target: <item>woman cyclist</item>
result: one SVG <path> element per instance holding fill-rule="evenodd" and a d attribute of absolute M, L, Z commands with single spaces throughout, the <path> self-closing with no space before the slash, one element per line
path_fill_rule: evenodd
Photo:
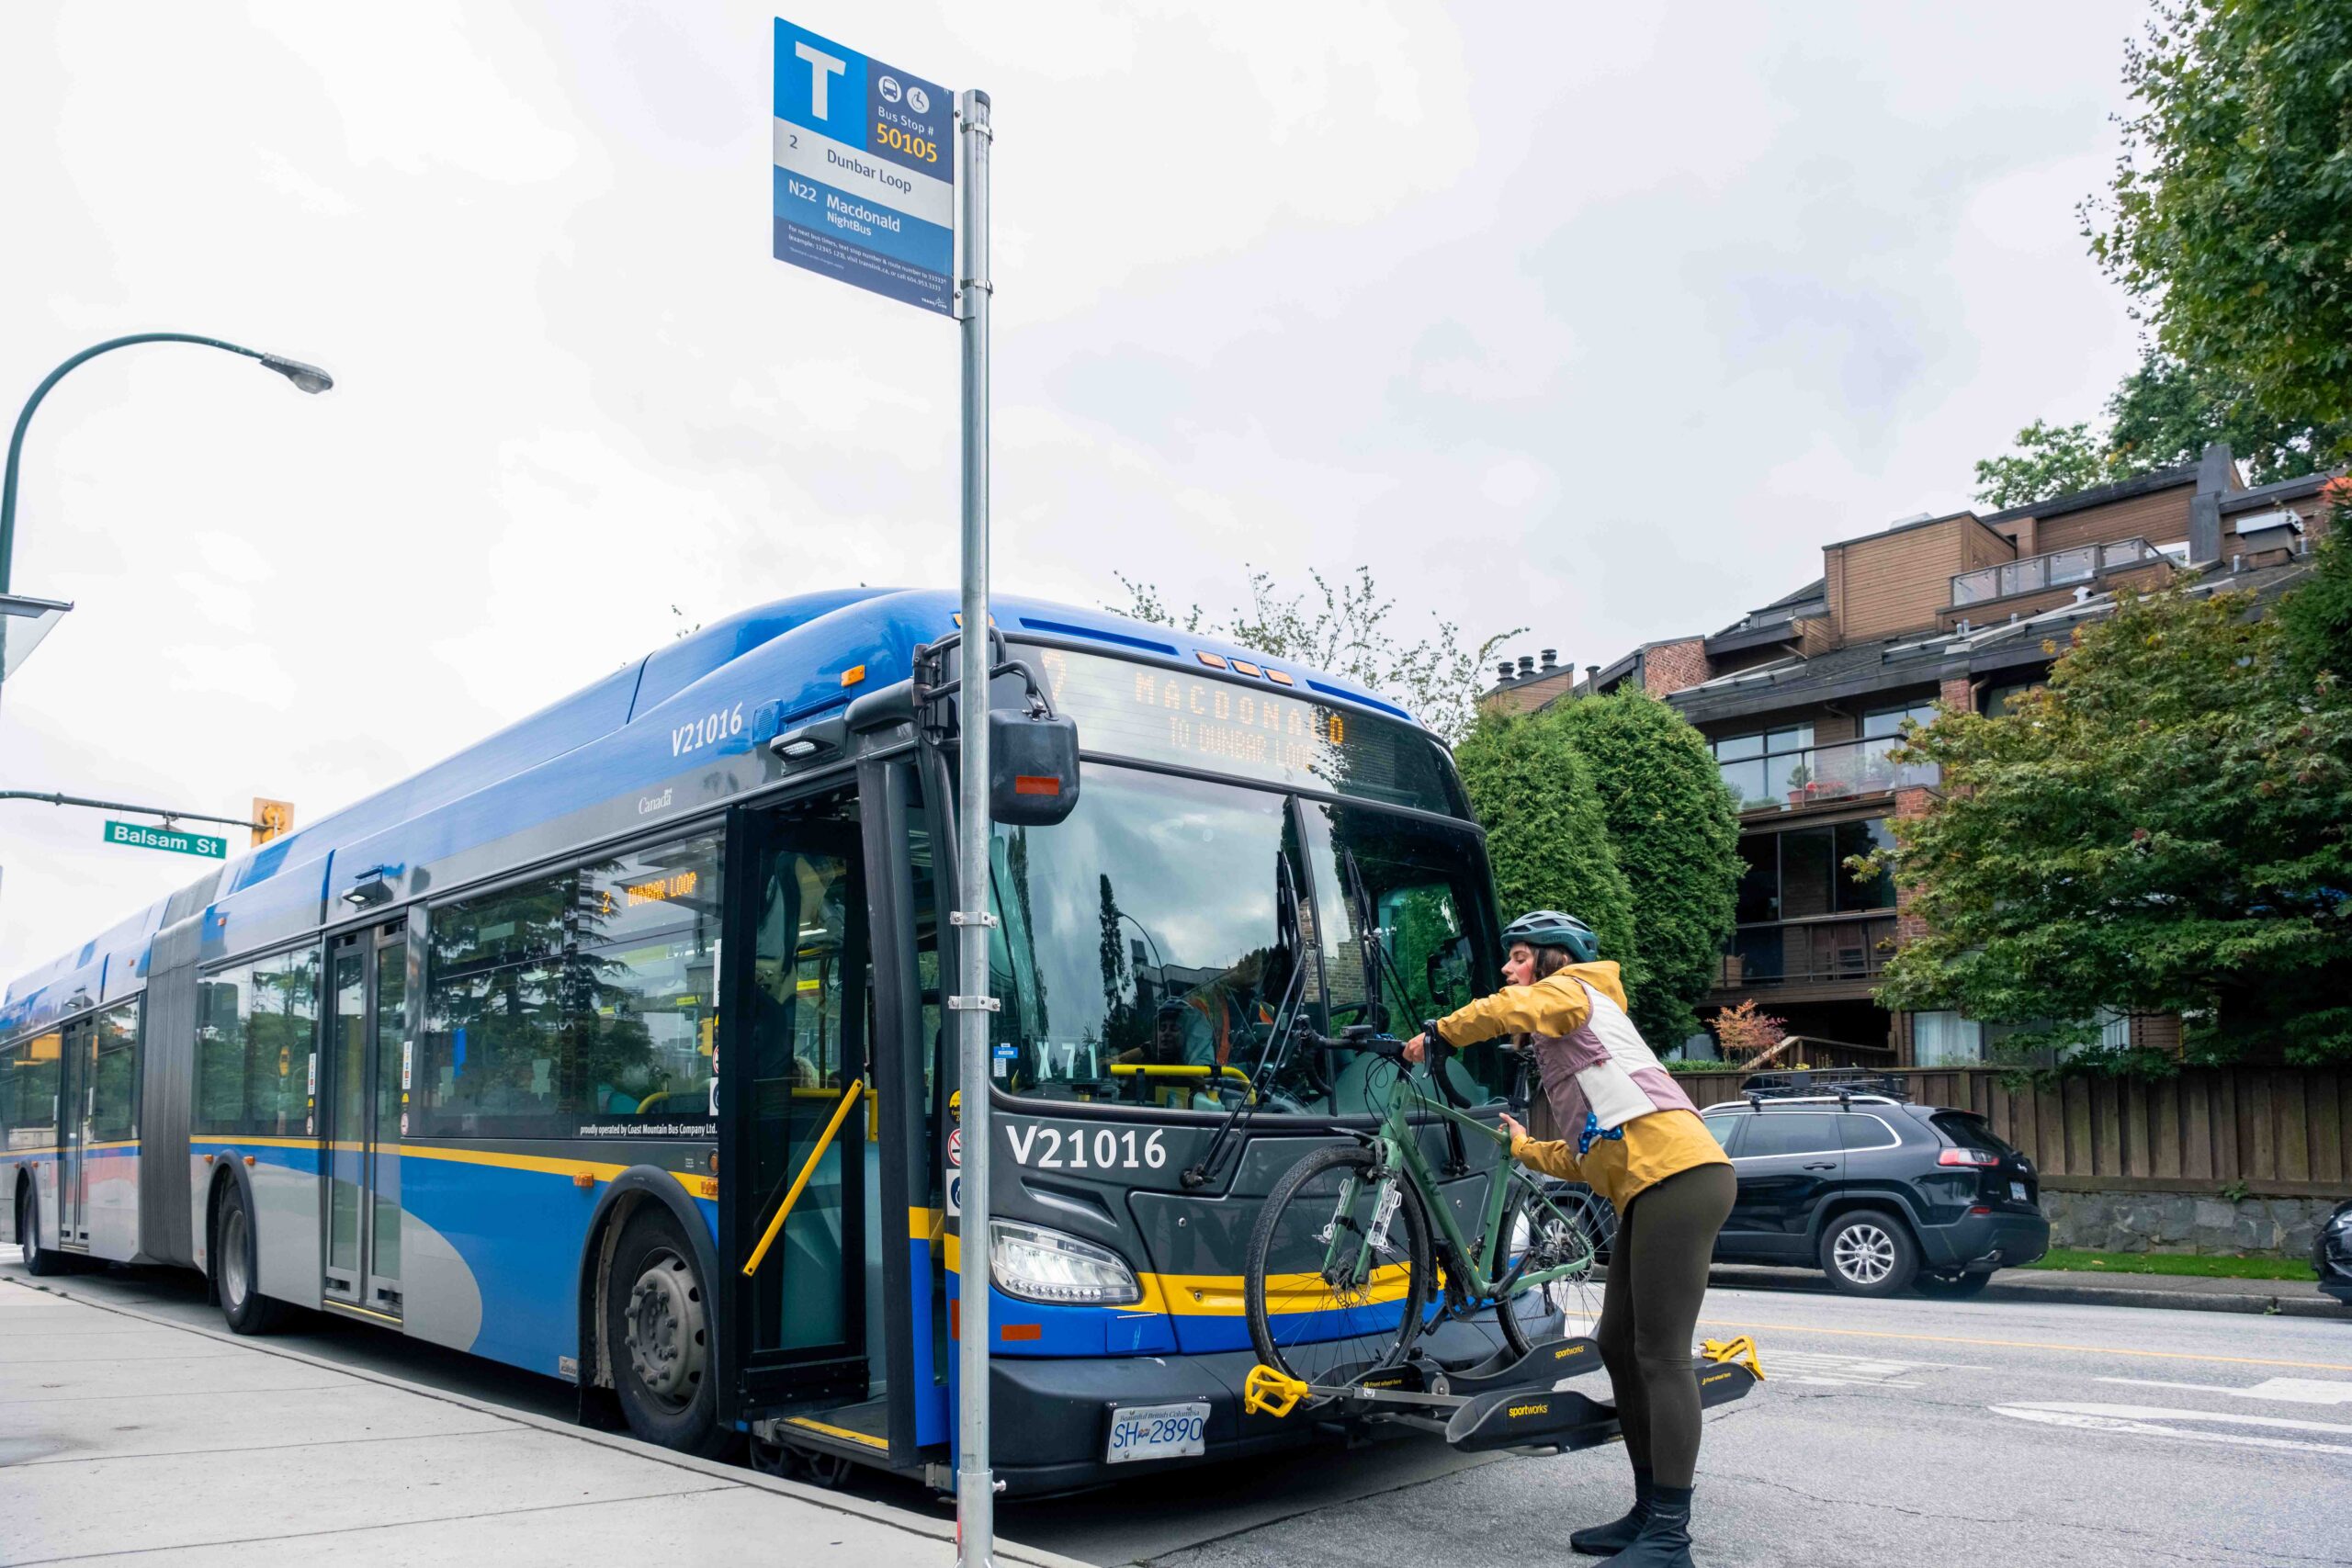
<path fill-rule="evenodd" d="M 1521 916 L 1502 933 L 1509 947 L 1502 988 L 1436 1021 L 1434 1029 L 1452 1046 L 1470 1045 L 1506 1034 L 1519 1034 L 1533 1052 L 1563 1141 L 1537 1142 L 1506 1114 L 1513 1157 L 1548 1175 L 1584 1182 L 1611 1201 L 1619 1215 L 1595 1337 L 1609 1373 L 1634 1481 L 1634 1506 L 1623 1518 L 1573 1533 L 1571 1549 L 1634 1568 L 1689 1568 L 1693 1475 L 1701 1434 L 1701 1404 L 1690 1356 L 1714 1238 L 1734 1203 L 1735 1176 L 1718 1144 L 1630 1021 L 1617 963 L 1601 961 L 1592 931 L 1573 916 L 1544 909 Z M 1423 1060 L 1428 1036 L 1417 1035 L 1405 1048 L 1408 1061 Z"/>

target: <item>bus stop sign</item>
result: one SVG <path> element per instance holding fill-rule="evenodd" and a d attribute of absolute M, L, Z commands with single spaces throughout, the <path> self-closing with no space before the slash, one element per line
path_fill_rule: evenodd
<path fill-rule="evenodd" d="M 954 313 L 955 161 L 953 105 L 946 90 L 778 18 L 775 23 L 774 97 L 774 256 L 778 259 L 942 314 Z"/>

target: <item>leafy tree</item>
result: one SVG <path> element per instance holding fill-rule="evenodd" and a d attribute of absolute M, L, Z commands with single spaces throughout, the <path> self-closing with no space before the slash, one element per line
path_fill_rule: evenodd
<path fill-rule="evenodd" d="M 2106 406 L 2111 424 L 2106 441 L 2109 480 L 2196 462 L 2211 441 L 2225 443 L 2256 485 L 2313 473 L 2347 434 L 2344 426 L 2280 420 L 2262 413 L 2243 386 L 2151 348 L 2140 367 L 2126 377 Z"/>
<path fill-rule="evenodd" d="M 1718 1042 L 1727 1059 L 1745 1061 L 1754 1060 L 1779 1046 L 1787 1036 L 1784 1019 L 1762 1012 L 1755 998 L 1747 998 L 1736 1006 L 1720 1008 L 1713 1021 Z"/>
<path fill-rule="evenodd" d="M 1645 983 L 1629 996 L 1632 1016 L 1645 1034 L 1662 1052 L 1678 1044 L 1696 1028 L 1693 1012 L 1717 980 L 1723 944 L 1732 930 L 1740 865 L 1736 809 L 1703 739 L 1674 708 L 1642 691 L 1555 705 L 1558 724 L 1589 765 L 1615 856 L 1630 885 L 1634 930 Z"/>
<path fill-rule="evenodd" d="M 2340 686 L 2298 677 L 2281 620 L 2253 615 L 2249 594 L 2197 593 L 2185 586 L 2122 602 L 2106 623 L 2076 630 L 2044 688 L 2023 696 L 2005 717 L 1951 713 L 1909 734 L 1898 757 L 1943 768 L 1943 799 L 1928 816 L 1894 819 L 1895 865 L 1928 930 L 1892 960 L 1879 998 L 1894 1009 L 1959 1007 L 1981 1021 L 2024 1025 L 2010 1046 L 2086 1043 L 2096 1038 L 2098 1010 L 2181 1014 L 2191 1059 L 2268 1058 L 2307 1063 L 2352 1060 L 2352 705 Z M 1849 863 L 1869 873 L 1885 864 L 1885 852 Z"/>
<path fill-rule="evenodd" d="M 2282 602 L 2278 610 L 2290 668 L 2301 682 L 2324 682 L 2331 693 L 2352 691 L 2352 479 L 2339 478 L 2330 482 L 2325 492 L 2331 503 L 2332 529 L 2316 547 L 2314 575 Z"/>
<path fill-rule="evenodd" d="M 1630 1001 L 1640 998 L 1648 982 L 1645 948 L 1635 941 L 1634 893 L 1610 840 L 1605 806 L 1588 764 L 1556 707 L 1531 716 L 1484 714 L 1455 749 L 1455 758 L 1478 818 L 1486 826 L 1497 894 L 1506 916 L 1544 907 L 1576 914 L 1596 931 L 1603 957 L 1620 962 Z"/>
<path fill-rule="evenodd" d="M 1976 463 L 1977 501 L 1995 509 L 2014 506 L 2196 462 L 2211 441 L 2224 442 L 2257 485 L 2315 472 L 2344 442 L 2347 427 L 2278 419 L 2262 412 L 2244 388 L 2152 348 L 2107 401 L 2108 424 L 2096 434 L 2088 422 L 2059 427 L 2037 421 L 2017 434 L 2018 452 Z"/>
<path fill-rule="evenodd" d="M 2269 417 L 2329 426 L 2338 453 L 2352 420 L 2352 8 L 2339 0 L 2166 0 L 2142 41 L 2128 49 L 2124 76 L 2138 111 L 2124 121 L 2125 149 L 2105 201 L 2084 209 L 2093 255 L 2140 303 L 2163 349 L 2181 361 L 2226 374 Z"/>
<path fill-rule="evenodd" d="M 1434 733 L 1452 745 L 1469 730 L 1494 649 L 1526 628 L 1510 628 L 1469 648 L 1456 624 L 1438 618 L 1430 634 L 1410 642 L 1394 626 L 1396 602 L 1381 597 L 1368 567 L 1359 566 L 1353 577 L 1335 584 L 1311 570 L 1312 590 L 1286 594 L 1265 570 L 1248 570 L 1250 605 L 1216 623 L 1195 603 L 1180 614 L 1161 598 L 1158 586 L 1116 574 L 1130 602 L 1106 607 L 1136 619 L 1193 632 L 1209 631 L 1279 660 L 1294 661 L 1352 680 L 1414 713 Z"/>
<path fill-rule="evenodd" d="M 2017 452 L 1975 463 L 1978 502 L 1995 510 L 2021 505 L 2054 495 L 2093 487 L 2108 481 L 2109 474 L 2103 443 L 2090 434 L 2088 422 L 2056 427 L 2038 419 L 2016 434 Z"/>

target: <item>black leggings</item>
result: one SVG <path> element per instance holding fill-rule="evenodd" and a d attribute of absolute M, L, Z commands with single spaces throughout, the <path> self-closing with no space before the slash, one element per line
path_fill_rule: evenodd
<path fill-rule="evenodd" d="M 1693 1339 L 1714 1240 L 1733 1204 L 1736 1187 L 1731 1166 L 1712 1163 L 1679 1172 L 1639 1193 L 1621 1217 L 1607 1269 L 1602 1312 L 1594 1334 L 1611 1381 L 1628 1456 L 1635 1468 L 1648 1468 L 1659 1486 L 1686 1487 L 1691 1485 L 1701 1433 L 1701 1403 L 1692 1367 Z"/>

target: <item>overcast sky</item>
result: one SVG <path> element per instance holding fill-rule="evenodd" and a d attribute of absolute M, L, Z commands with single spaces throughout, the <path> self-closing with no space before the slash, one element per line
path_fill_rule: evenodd
<path fill-rule="evenodd" d="M 1648 638 L 1713 627 L 1817 574 L 1820 543 L 1968 502 L 1972 466 L 2031 417 L 2088 418 L 2134 355 L 2134 327 L 2084 254 L 2074 208 L 2111 165 L 2122 41 L 2145 12 L 2139 0 L 1910 5 L 890 5 L 792 0 L 791 19 L 913 73 L 995 99 L 996 581 L 1089 604 L 1119 598 L 1114 568 L 1221 611 L 1253 562 L 1288 581 L 1367 563 L 1419 630 L 1430 613 L 1595 663 Z M 202 332 L 318 361 L 339 384 L 311 399 L 247 363 L 198 348 L 141 347 L 76 370 L 37 416 L 25 457 L 14 589 L 78 604 L 0 700 L 0 784 L 239 814 L 255 794 L 290 798 L 307 821 L 459 748 L 703 621 L 810 587 L 956 581 L 957 361 L 949 322 L 771 260 L 771 8 L 716 2 L 94 4 L 14 0 L 0 11 L 0 420 L 70 352 L 130 330 Z M 0 980 L 48 958 L 199 872 L 189 858 L 102 845 L 97 814 L 0 802 Z"/>

